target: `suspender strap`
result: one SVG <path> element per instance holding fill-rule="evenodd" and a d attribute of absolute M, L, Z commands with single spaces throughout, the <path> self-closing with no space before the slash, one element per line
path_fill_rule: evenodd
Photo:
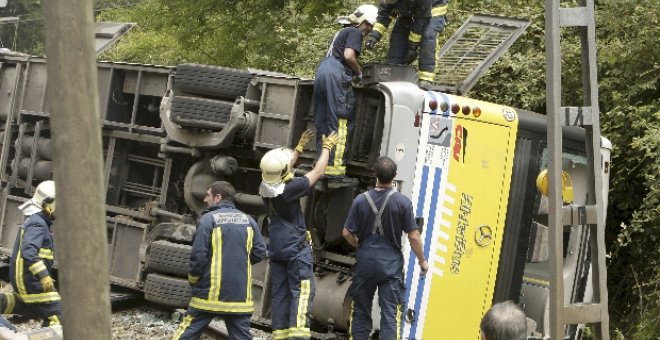
<path fill-rule="evenodd" d="M 326 57 L 332 55 L 332 51 L 334 46 L 334 43 L 339 33 L 338 31 L 334 36 L 332 41 L 328 48 L 326 55 Z"/>
<path fill-rule="evenodd" d="M 273 204 L 272 203 L 272 199 L 270 198 L 265 198 L 267 211 L 268 216 L 276 216 L 278 215 L 274 208 Z"/>
<path fill-rule="evenodd" d="M 384 201 L 382 206 L 381 206 L 380 210 L 377 209 L 375 204 L 373 200 L 369 194 L 369 192 L 364 193 L 366 199 L 375 215 L 375 218 L 372 229 L 372 234 L 377 234 L 384 235 L 382 227 L 382 214 L 391 196 L 394 194 L 395 190 L 390 190 L 387 194 Z"/>

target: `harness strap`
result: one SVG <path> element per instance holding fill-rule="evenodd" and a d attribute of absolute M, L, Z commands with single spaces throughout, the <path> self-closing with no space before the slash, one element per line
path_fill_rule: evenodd
<path fill-rule="evenodd" d="M 386 196 L 382 206 L 381 206 L 380 210 L 376 208 L 376 206 L 373 200 L 369 194 L 369 192 L 365 192 L 364 195 L 372 210 L 376 216 L 372 228 L 372 235 L 377 233 L 384 236 L 384 232 L 382 228 L 382 214 L 385 209 L 390 198 L 394 194 L 395 190 L 391 190 Z"/>

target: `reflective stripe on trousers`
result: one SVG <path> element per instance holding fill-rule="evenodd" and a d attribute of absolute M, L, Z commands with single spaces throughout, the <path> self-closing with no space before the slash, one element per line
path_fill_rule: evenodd
<path fill-rule="evenodd" d="M 220 317 L 225 321 L 230 339 L 251 339 L 250 328 L 250 320 L 251 314 L 226 314 L 210 313 L 198 310 L 194 308 L 188 308 L 187 313 L 183 320 L 173 335 L 173 340 L 188 340 L 200 338 L 204 330 L 214 318 Z"/>
<path fill-rule="evenodd" d="M 446 25 L 446 15 L 442 15 L 432 17 L 422 34 L 418 54 L 418 63 L 420 80 L 433 81 L 436 65 L 437 52 L 439 52 L 438 43 L 438 35 L 443 32 Z M 408 46 L 411 23 L 409 19 L 403 18 L 397 18 L 391 34 L 388 56 L 388 63 L 401 65 L 405 63 Z"/>
<path fill-rule="evenodd" d="M 351 71 L 332 55 L 322 61 L 317 70 L 314 86 L 314 102 L 317 155 L 322 152 L 322 136 L 335 131 L 339 134 L 340 142 L 330 153 L 329 168 L 325 170 L 327 175 L 343 175 L 345 171 L 345 165 L 353 119 L 355 99 L 354 91 L 351 85 Z"/>
<path fill-rule="evenodd" d="M 309 339 L 311 335 L 310 326 L 310 314 L 315 291 L 315 285 L 313 269 L 313 260 L 310 246 L 305 246 L 300 252 L 297 257 L 288 262 L 270 261 L 272 295 L 271 308 L 273 335 L 274 339 Z"/>

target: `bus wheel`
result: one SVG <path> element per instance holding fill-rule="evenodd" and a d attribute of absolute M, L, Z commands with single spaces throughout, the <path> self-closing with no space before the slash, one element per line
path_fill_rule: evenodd
<path fill-rule="evenodd" d="M 147 275 L 144 291 L 145 300 L 159 304 L 179 308 L 185 308 L 187 307 L 192 295 L 190 285 L 186 279 L 177 278 L 153 273 Z"/>
<path fill-rule="evenodd" d="M 152 242 L 149 252 L 148 260 L 146 262 L 146 266 L 149 271 L 166 273 L 180 276 L 187 277 L 188 273 L 188 268 L 192 246 L 188 245 L 175 243 L 163 240 Z"/>

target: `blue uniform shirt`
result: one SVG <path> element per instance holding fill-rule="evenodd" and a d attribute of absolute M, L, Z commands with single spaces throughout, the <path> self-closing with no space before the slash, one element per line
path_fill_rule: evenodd
<path fill-rule="evenodd" d="M 383 236 L 399 249 L 401 249 L 401 239 L 403 231 L 407 233 L 417 228 L 413 214 L 412 203 L 410 199 L 396 191 L 391 197 L 382 215 Z M 373 223 L 376 216 L 363 194 L 359 194 L 354 200 L 350 209 L 345 226 L 351 233 L 356 234 L 361 245 L 372 235 Z M 377 209 L 381 209 L 386 195 L 389 190 L 379 190 L 371 189 L 369 193 L 375 204 Z"/>
<path fill-rule="evenodd" d="M 269 212 L 269 257 L 271 261 L 290 261 L 297 256 L 304 245 L 306 228 L 304 218 L 300 204 L 299 199 L 308 194 L 310 187 L 310 183 L 308 178 L 303 176 L 292 180 L 286 183 L 283 193 L 274 198 L 264 199 L 264 202 Z M 270 211 L 271 205 L 274 212 Z"/>
<path fill-rule="evenodd" d="M 362 33 L 358 28 L 354 27 L 345 27 L 335 35 L 337 37 L 333 36 L 334 40 L 332 47 L 332 55 L 340 61 L 346 66 L 346 61 L 344 57 L 344 49 L 349 48 L 355 50 L 357 56 L 359 56 L 361 52 L 362 42 L 363 38 Z"/>
<path fill-rule="evenodd" d="M 274 209 L 278 216 L 291 223 L 303 229 L 306 229 L 305 223 L 299 201 L 299 199 L 309 194 L 310 184 L 309 179 L 304 176 L 300 177 L 297 177 L 286 183 L 283 193 L 274 198 L 270 199 Z"/>

